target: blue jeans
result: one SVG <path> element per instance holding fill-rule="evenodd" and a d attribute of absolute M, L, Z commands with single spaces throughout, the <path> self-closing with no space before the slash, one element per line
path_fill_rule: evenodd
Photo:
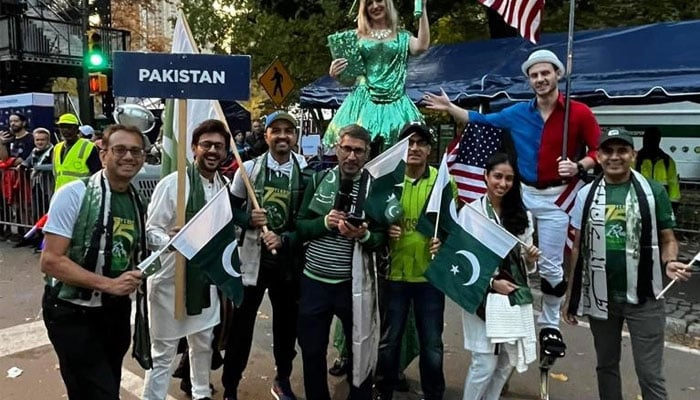
<path fill-rule="evenodd" d="M 445 383 L 443 371 L 443 346 L 442 337 L 444 321 L 444 312 L 445 298 L 442 292 L 429 283 L 414 283 L 394 281 L 386 281 L 383 294 L 385 311 L 382 327 L 383 331 L 379 346 L 378 373 L 378 380 L 377 387 L 384 396 L 389 398 L 399 373 L 399 364 L 400 348 L 410 305 L 413 304 L 420 347 L 420 354 L 419 365 L 422 389 L 426 400 L 442 400 L 445 389 Z"/>

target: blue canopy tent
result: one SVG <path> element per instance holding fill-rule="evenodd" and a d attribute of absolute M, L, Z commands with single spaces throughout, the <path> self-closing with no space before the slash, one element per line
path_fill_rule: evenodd
<path fill-rule="evenodd" d="M 576 32 L 574 40 L 574 62 L 572 80 L 572 96 L 591 105 L 655 103 L 688 100 L 700 102 L 700 55 L 695 42 L 700 36 L 700 20 L 693 21 L 662 23 L 632 27 Z M 521 72 L 520 65 L 533 50 L 546 48 L 555 52 L 566 65 L 567 34 L 543 34 L 540 43 L 535 46 L 520 37 L 434 46 L 421 56 L 411 59 L 408 66 L 407 95 L 418 104 L 424 91 L 438 93 L 442 87 L 451 99 L 464 107 L 490 100 L 527 100 L 533 96 L 526 77 Z M 337 108 L 352 88 L 341 85 L 327 75 L 301 90 L 301 106 L 307 108 Z M 559 88 L 564 89 L 563 80 Z"/>

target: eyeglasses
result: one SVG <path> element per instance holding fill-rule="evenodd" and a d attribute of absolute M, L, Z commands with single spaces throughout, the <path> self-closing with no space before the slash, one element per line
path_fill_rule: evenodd
<path fill-rule="evenodd" d="M 350 146 L 340 146 L 339 144 L 338 149 L 343 153 L 348 155 L 353 152 L 356 157 L 360 157 L 364 156 L 367 150 L 366 148 L 354 148 Z"/>
<path fill-rule="evenodd" d="M 220 151 L 224 149 L 226 144 L 222 143 L 217 143 L 206 141 L 202 141 L 204 142 L 199 142 L 197 145 L 201 148 L 206 151 L 208 151 L 213 147 L 216 151 Z"/>
<path fill-rule="evenodd" d="M 121 158 L 125 156 L 127 152 L 131 153 L 132 157 L 138 159 L 143 158 L 145 154 L 145 149 L 138 147 L 133 147 L 129 148 L 122 146 L 115 146 L 109 148 L 115 157 Z"/>

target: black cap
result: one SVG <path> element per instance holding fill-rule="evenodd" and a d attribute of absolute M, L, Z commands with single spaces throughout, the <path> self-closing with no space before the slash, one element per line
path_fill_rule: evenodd
<path fill-rule="evenodd" d="M 433 144 L 433 136 L 428 127 L 421 122 L 409 122 L 403 127 L 399 136 L 399 140 L 403 139 L 412 135 L 416 133 L 420 135 L 428 144 Z"/>
<path fill-rule="evenodd" d="M 630 135 L 618 129 L 611 129 L 604 133 L 600 135 L 599 146 L 602 146 L 603 144 L 613 140 L 617 140 L 625 143 L 634 148 L 634 141 Z"/>

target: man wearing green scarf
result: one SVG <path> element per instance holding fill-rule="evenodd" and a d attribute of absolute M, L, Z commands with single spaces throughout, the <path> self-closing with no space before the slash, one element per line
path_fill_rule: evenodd
<path fill-rule="evenodd" d="M 161 400 L 166 397 L 170 378 L 169 368 L 176 353 L 179 340 L 186 336 L 189 347 L 190 375 L 192 386 L 192 399 L 211 399 L 209 376 L 212 354 L 213 328 L 220 323 L 220 305 L 216 287 L 211 285 L 201 270 L 187 267 L 185 296 L 187 315 L 181 320 L 174 319 L 174 298 L 175 252 L 167 251 L 159 258 L 163 268 L 148 281 L 149 309 L 151 316 L 151 328 L 153 368 L 146 372 L 142 399 L 147 400 Z M 191 146 L 195 159 L 193 164 L 187 167 L 186 194 L 186 220 L 191 219 L 225 184 L 225 180 L 218 171 L 220 163 L 225 157 L 231 142 L 231 137 L 222 121 L 211 119 L 202 122 L 193 130 Z M 161 180 L 155 188 L 148 210 L 147 230 L 149 246 L 155 250 L 163 247 L 180 228 L 176 223 L 177 173 L 173 172 Z"/>
<path fill-rule="evenodd" d="M 45 245 L 41 259 L 41 270 L 46 274 L 47 282 L 42 302 L 44 322 L 51 342 L 58 356 L 61 374 L 67 389 L 68 398 L 72 400 L 118 399 L 123 359 L 130 345 L 130 323 L 131 301 L 129 297 L 142 283 L 142 273 L 134 268 L 145 256 L 145 234 L 144 213 L 137 193 L 130 182 L 143 165 L 145 153 L 143 136 L 137 128 L 115 125 L 106 129 L 104 136 L 104 149 L 99 152 L 104 168 L 90 177 L 68 183 L 54 194 L 44 229 Z"/>
<path fill-rule="evenodd" d="M 240 224 L 243 230 L 240 251 L 241 269 L 244 292 L 243 303 L 233 313 L 227 342 L 222 379 L 225 400 L 237 399 L 238 386 L 248 361 L 259 307 L 267 290 L 273 311 L 273 349 L 276 368 L 276 374 L 271 390 L 274 397 L 281 400 L 296 400 L 289 381 L 295 356 L 296 330 L 302 250 L 296 227 L 296 221 L 307 179 L 307 164 L 304 158 L 291 150 L 297 142 L 296 121 L 288 112 L 278 111 L 267 116 L 264 137 L 268 150 L 260 156 L 245 162 L 235 175 L 232 185 L 234 201 L 241 213 Z M 242 179 L 244 172 L 248 176 L 254 188 L 261 209 L 253 209 Z M 263 225 L 269 229 L 266 233 L 260 229 Z"/>
<path fill-rule="evenodd" d="M 336 148 L 338 167 L 316 173 L 307 187 L 297 223 L 301 240 L 308 241 L 300 285 L 299 318 L 299 344 L 302 351 L 305 394 L 308 400 L 330 400 L 326 358 L 329 334 L 333 315 L 341 320 L 347 343 L 353 343 L 350 356 L 353 361 L 348 380 L 351 385 L 349 398 L 360 400 L 371 399 L 372 372 L 376 358 L 378 331 L 378 310 L 375 298 L 370 292 L 377 290 L 373 283 L 375 274 L 374 253 L 385 246 L 387 227 L 365 215 L 363 206 L 372 183 L 371 174 L 364 168 L 370 149 L 370 133 L 358 125 L 349 125 L 340 130 Z"/>

